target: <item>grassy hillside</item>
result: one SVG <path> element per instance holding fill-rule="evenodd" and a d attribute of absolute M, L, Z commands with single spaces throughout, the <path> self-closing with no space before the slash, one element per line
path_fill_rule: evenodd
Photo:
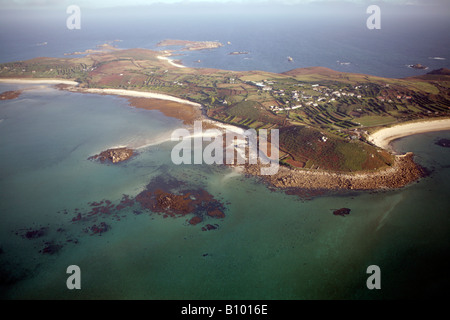
<path fill-rule="evenodd" d="M 364 170 L 370 170 L 385 167 L 393 164 L 393 156 L 384 151 L 378 150 L 376 148 L 363 143 L 357 140 L 351 141 L 319 131 L 313 128 L 309 128 L 304 126 L 291 126 L 293 127 L 282 128 L 280 132 L 280 149 L 290 155 L 282 161 L 294 167 L 301 167 L 309 169 L 323 169 L 337 171 L 350 172 Z"/>

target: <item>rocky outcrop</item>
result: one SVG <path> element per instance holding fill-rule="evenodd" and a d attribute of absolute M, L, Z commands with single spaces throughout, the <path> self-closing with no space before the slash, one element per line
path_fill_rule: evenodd
<path fill-rule="evenodd" d="M 22 238 L 31 239 L 35 239 L 40 238 L 46 235 L 48 231 L 48 228 L 46 227 L 41 227 L 43 228 L 35 229 L 29 228 L 31 229 L 20 230 L 21 236 Z M 15 233 L 18 235 L 19 233 L 20 232 Z"/>
<path fill-rule="evenodd" d="M 15 91 L 6 91 L 2 93 L 0 93 L 0 100 L 10 100 L 18 98 L 22 92 L 22 90 L 17 90 Z"/>
<path fill-rule="evenodd" d="M 136 196 L 135 200 L 142 208 L 153 212 L 162 214 L 164 218 L 167 217 L 182 217 L 193 214 L 187 221 L 191 225 L 196 225 L 205 222 L 207 218 L 221 219 L 225 218 L 225 205 L 205 190 L 201 189 L 197 189 L 179 190 L 175 191 L 172 189 L 177 189 L 184 183 L 178 180 L 176 183 L 177 188 L 172 188 L 165 182 L 156 183 L 158 180 L 154 183 L 150 183 L 143 191 Z"/>
<path fill-rule="evenodd" d="M 210 224 L 206 224 L 203 228 L 202 226 L 202 231 L 207 231 L 214 230 L 218 229 L 219 226 L 217 224 L 213 225 Z"/>
<path fill-rule="evenodd" d="M 202 218 L 198 216 L 195 216 L 189 220 L 189 224 L 194 225 L 198 224 L 198 223 L 202 222 Z"/>
<path fill-rule="evenodd" d="M 90 160 L 98 160 L 102 163 L 108 162 L 117 163 L 122 162 L 129 159 L 129 158 L 133 156 L 134 152 L 134 150 L 129 148 L 124 147 L 122 148 L 115 148 L 106 150 L 97 155 L 87 158 Z"/>
<path fill-rule="evenodd" d="M 418 64 L 410 65 L 408 67 L 419 70 L 424 70 L 429 68 L 419 63 Z"/>
<path fill-rule="evenodd" d="M 427 175 L 426 170 L 418 165 L 414 162 L 412 152 L 401 156 L 396 156 L 394 164 L 388 168 L 375 171 L 371 171 L 354 173 L 340 173 L 316 170 L 291 169 L 284 167 L 280 167 L 279 171 L 274 175 L 262 177 L 273 186 L 284 189 L 293 188 L 320 190 L 342 190 L 346 189 L 357 190 L 373 190 L 391 188 L 400 188 Z M 245 173 L 253 175 L 260 175 L 260 166 L 255 165 L 245 167 Z"/>
<path fill-rule="evenodd" d="M 91 232 L 91 235 L 97 234 L 101 234 L 108 231 L 110 228 L 110 226 L 104 222 L 101 222 L 98 226 L 95 224 L 88 229 L 89 230 L 86 230 Z"/>
<path fill-rule="evenodd" d="M 45 246 L 42 250 L 38 251 L 43 254 L 47 254 L 52 255 L 57 253 L 61 250 L 63 246 L 52 241 L 48 242 L 45 242 Z"/>

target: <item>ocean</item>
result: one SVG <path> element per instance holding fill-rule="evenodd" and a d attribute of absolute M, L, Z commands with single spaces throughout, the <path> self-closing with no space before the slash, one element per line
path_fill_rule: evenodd
<path fill-rule="evenodd" d="M 0 10 L 0 41 L 5 44 L 0 51 L 0 62 L 23 60 L 40 56 L 65 57 L 64 54 L 93 48 L 108 41 L 122 40 L 114 44 L 121 48 L 143 48 L 161 50 L 155 44 L 165 39 L 209 41 L 219 41 L 225 45 L 215 50 L 195 52 L 181 52 L 179 57 L 186 66 L 235 70 L 261 70 L 273 72 L 283 72 L 298 68 L 321 66 L 340 71 L 361 73 L 385 77 L 399 78 L 423 74 L 424 70 L 410 69 L 407 65 L 420 63 L 432 70 L 450 66 L 450 40 L 442 35 L 448 32 L 450 24 L 445 10 L 425 10 L 419 6 L 394 7 L 384 4 L 381 8 L 381 30 L 369 30 L 365 24 L 369 16 L 366 12 L 366 7 L 350 6 L 339 7 L 281 6 L 239 6 L 225 5 L 217 7 L 172 5 L 157 5 L 139 8 L 102 9 L 80 8 L 82 15 L 80 30 L 67 30 L 65 8 L 50 10 Z M 228 55 L 234 51 L 247 51 L 247 55 Z M 292 62 L 288 62 L 287 56 L 294 58 Z"/>
<path fill-rule="evenodd" d="M 228 167 L 200 165 L 174 165 L 169 159 L 174 143 L 165 141 L 172 131 L 183 126 L 180 120 L 167 117 L 160 112 L 131 108 L 125 98 L 66 92 L 48 86 L 0 84 L 0 91 L 25 89 L 18 99 L 0 101 L 0 294 L 3 299 L 347 299 L 431 298 L 440 296 L 448 289 L 449 216 L 450 160 L 449 149 L 434 144 L 440 138 L 450 139 L 450 131 L 409 136 L 394 142 L 395 151 L 415 153 L 417 162 L 431 170 L 431 175 L 400 190 L 369 192 L 344 192 L 302 197 L 269 188 L 257 178 L 243 176 Z M 449 22 L 437 21 L 424 31 L 408 26 L 390 32 L 370 35 L 364 28 L 366 14 L 341 24 L 345 29 L 336 30 L 335 24 L 343 19 L 312 26 L 303 19 L 280 19 L 282 12 L 274 12 L 275 18 L 269 19 L 271 13 L 263 10 L 255 16 L 231 13 L 219 19 L 213 15 L 184 16 L 176 12 L 168 19 L 155 13 L 141 13 L 133 26 L 125 23 L 132 15 L 124 9 L 119 20 L 115 10 L 104 17 L 86 14 L 79 34 L 51 27 L 56 18 L 52 16 L 42 24 L 33 24 L 41 17 L 30 14 L 25 24 L 15 29 L 0 28 L 1 62 L 44 56 L 62 56 L 66 53 L 91 48 L 108 40 L 120 39 L 119 46 L 153 48 L 158 41 L 168 38 L 231 41 L 231 45 L 205 52 L 190 53 L 180 57 L 185 65 L 242 70 L 254 69 L 281 72 L 297 67 L 319 65 L 339 70 L 405 78 L 418 72 L 404 66 L 410 63 L 423 63 L 433 68 L 448 66 L 449 52 L 448 40 L 424 35 L 434 35 Z M 143 208 L 136 202 L 126 202 L 150 188 L 166 187 L 175 192 L 186 190 L 204 190 L 223 205 L 225 218 L 217 219 L 207 216 L 198 226 L 187 223 L 193 215 L 173 218 Z M 101 164 L 87 159 L 104 149 L 124 145 L 140 148 L 136 156 L 118 165 Z M 68 290 L 66 268 L 77 264 L 81 270 L 81 290 Z M 369 290 L 366 285 L 369 265 L 378 265 L 381 271 L 381 290 Z M 88 216 L 93 209 L 103 207 L 111 202 L 116 208 Z M 333 209 L 351 208 L 350 216 L 333 216 Z M 227 51 L 249 51 L 250 55 L 229 56 Z M 95 232 L 94 226 L 107 226 L 105 232 Z M 0 24 L 13 23 L 10 19 L 0 19 Z M 348 65 L 336 64 L 337 60 L 352 62 Z M 291 65 L 286 59 L 286 55 L 295 58 Z M 448 60 L 435 60 L 428 57 L 442 57 Z M 356 20 L 364 25 L 355 29 Z M 215 228 L 202 230 L 208 224 Z M 64 24 L 66 15 L 58 19 Z M 87 219 L 77 219 L 79 213 Z M 422 39 L 411 43 L 412 38 Z M 123 208 L 117 209 L 122 200 Z"/>

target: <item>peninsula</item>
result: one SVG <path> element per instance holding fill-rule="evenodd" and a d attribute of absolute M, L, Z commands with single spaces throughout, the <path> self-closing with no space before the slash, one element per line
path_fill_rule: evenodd
<path fill-rule="evenodd" d="M 119 95 L 129 97 L 130 103 L 136 107 L 150 108 L 144 99 L 157 99 L 160 110 L 189 123 L 202 116 L 219 123 L 249 129 L 280 129 L 280 163 L 283 167 L 278 176 L 271 177 L 269 182 L 278 187 L 289 187 L 343 189 L 375 189 L 385 187 L 401 187 L 424 175 L 424 171 L 414 163 L 412 155 L 396 156 L 387 148 L 389 140 L 395 138 L 398 134 L 385 135 L 382 129 L 388 126 L 394 128 L 400 124 L 413 122 L 430 121 L 419 130 L 415 126 L 409 127 L 407 134 L 436 130 L 450 130 L 450 78 L 448 69 L 440 69 L 424 75 L 401 79 L 392 79 L 360 74 L 344 73 L 321 67 L 297 69 L 282 73 L 274 73 L 262 71 L 234 71 L 184 67 L 170 60 L 170 53 L 143 49 L 128 49 L 89 54 L 83 57 L 65 58 L 37 58 L 25 61 L 0 64 L 0 79 L 10 82 L 16 79 L 67 83 L 60 88 L 73 91 Z M 159 46 L 181 45 L 196 50 L 211 48 L 220 44 L 174 40 L 165 40 Z M 313 178 L 321 175 L 336 177 L 335 183 L 326 183 Z M 260 171 L 247 167 L 246 172 L 252 174 Z M 163 103 L 173 104 L 171 108 L 165 109 Z M 438 129 L 434 129 L 436 119 L 440 120 Z M 374 174 L 384 178 L 374 179 Z"/>

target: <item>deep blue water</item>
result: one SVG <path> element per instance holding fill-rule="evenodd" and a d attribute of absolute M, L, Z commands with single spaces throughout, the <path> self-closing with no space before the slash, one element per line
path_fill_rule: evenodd
<path fill-rule="evenodd" d="M 226 45 L 228 41 L 232 43 L 216 50 L 187 53 L 179 58 L 189 67 L 207 67 L 236 70 L 262 70 L 274 72 L 282 72 L 301 67 L 322 66 L 341 71 L 363 73 L 387 77 L 405 77 L 425 73 L 405 66 L 418 63 L 428 66 L 430 70 L 450 66 L 450 39 L 444 36 L 450 28 L 450 20 L 444 10 L 427 10 L 420 7 L 400 8 L 385 5 L 381 10 L 381 30 L 369 30 L 366 26 L 366 7 L 355 7 L 311 8 L 307 6 L 259 6 L 251 7 L 214 7 L 152 6 L 135 9 L 91 9 L 82 7 L 81 30 L 68 30 L 65 23 L 68 16 L 64 9 L 15 11 L 0 10 L 0 40 L 2 47 L 0 54 L 0 62 L 23 60 L 41 56 L 63 57 L 67 53 L 92 48 L 109 40 L 124 40 L 117 45 L 123 48 L 141 48 L 156 49 L 155 44 L 166 38 L 188 40 L 217 40 Z M 232 56 L 227 54 L 233 51 L 247 51 L 251 54 Z M 446 60 L 429 59 L 437 56 Z M 293 57 L 292 63 L 287 60 L 288 56 Z"/>

